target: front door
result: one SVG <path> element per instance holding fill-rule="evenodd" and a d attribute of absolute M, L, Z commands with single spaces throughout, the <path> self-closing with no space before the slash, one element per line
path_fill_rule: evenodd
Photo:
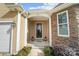
<path fill-rule="evenodd" d="M 36 26 L 36 38 L 38 39 L 42 39 L 42 23 L 37 23 Z"/>

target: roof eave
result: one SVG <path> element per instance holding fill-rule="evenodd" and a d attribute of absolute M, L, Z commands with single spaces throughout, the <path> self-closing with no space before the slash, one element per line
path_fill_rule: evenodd
<path fill-rule="evenodd" d="M 52 15 L 52 14 L 57 12 L 61 10 L 69 7 L 74 5 L 76 4 L 70 3 L 67 3 L 63 4 L 59 6 L 58 6 L 55 8 L 49 11 L 51 12 L 48 14 Z"/>
<path fill-rule="evenodd" d="M 23 7 L 19 4 L 11 3 L 12 4 L 8 3 L 5 3 L 5 4 L 9 9 L 9 10 L 13 11 L 17 11 L 22 12 L 23 11 Z"/>

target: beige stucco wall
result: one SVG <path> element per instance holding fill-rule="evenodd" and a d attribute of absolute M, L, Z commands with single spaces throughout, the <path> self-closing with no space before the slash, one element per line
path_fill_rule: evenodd
<path fill-rule="evenodd" d="M 0 20 L 1 21 L 13 21 L 15 24 L 15 26 L 11 28 L 13 28 L 13 37 L 12 40 L 13 38 L 12 44 L 13 42 L 12 47 L 12 53 L 16 53 L 16 48 L 17 36 L 17 25 L 18 15 L 17 17 L 18 12 L 17 11 L 13 12 L 15 11 L 10 11 L 10 12 L 3 16 Z M 20 30 L 20 48 L 21 50 L 24 46 L 24 18 L 21 14 L 21 22 L 20 27 L 21 25 Z M 7 16 L 6 17 L 6 15 L 7 15 Z"/>
<path fill-rule="evenodd" d="M 49 31 L 48 33 L 49 29 L 48 25 L 49 26 L 48 24 L 48 20 L 40 21 L 41 20 L 37 21 L 29 21 L 28 27 L 30 28 L 28 29 L 29 35 L 29 39 L 27 40 L 31 40 L 32 36 L 34 36 L 34 39 L 36 37 L 35 28 L 36 23 L 42 23 L 43 27 L 43 38 L 46 36 L 48 40 L 49 36 Z M 29 20 L 30 20 L 30 19 L 29 18 Z"/>

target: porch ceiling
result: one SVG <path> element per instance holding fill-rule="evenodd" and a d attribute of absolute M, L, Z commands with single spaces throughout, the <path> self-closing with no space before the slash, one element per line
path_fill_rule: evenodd
<path fill-rule="evenodd" d="M 41 16 L 36 16 L 28 18 L 28 20 L 35 21 L 47 21 L 49 19 L 47 17 Z"/>

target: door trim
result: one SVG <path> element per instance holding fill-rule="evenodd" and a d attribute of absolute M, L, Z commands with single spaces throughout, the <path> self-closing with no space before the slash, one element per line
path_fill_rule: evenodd
<path fill-rule="evenodd" d="M 43 23 L 41 22 L 36 22 L 35 25 L 35 39 L 43 39 Z M 36 28 L 36 27 L 38 23 L 41 23 L 42 25 L 42 38 L 37 38 L 36 36 L 36 31 L 37 33 Z"/>

